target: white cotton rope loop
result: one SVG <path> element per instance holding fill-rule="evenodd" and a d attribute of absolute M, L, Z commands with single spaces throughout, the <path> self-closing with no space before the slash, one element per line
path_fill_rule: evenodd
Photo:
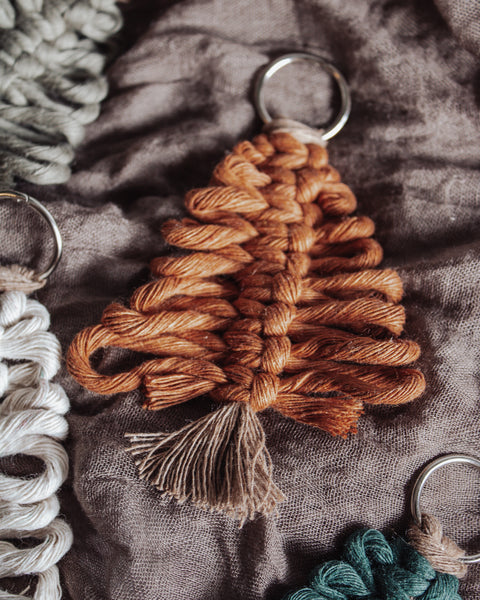
<path fill-rule="evenodd" d="M 69 426 L 64 416 L 69 408 L 69 401 L 62 387 L 50 381 L 60 368 L 61 350 L 57 339 L 48 329 L 50 325 L 49 313 L 43 305 L 19 291 L 8 291 L 0 294 L 0 459 L 20 455 L 27 455 L 42 460 L 44 470 L 34 476 L 22 477 L 0 473 L 0 578 L 33 574 L 38 576 L 33 596 L 15 595 L 0 588 L 0 600 L 60 600 L 62 596 L 58 569 L 55 565 L 69 549 L 73 540 L 71 527 L 58 516 L 60 508 L 56 493 L 67 477 L 68 469 L 68 457 L 61 443 L 67 436 Z M 20 547 L 14 542 L 24 538 L 38 540 L 37 544 Z"/>
<path fill-rule="evenodd" d="M 315 144 L 326 148 L 327 141 L 324 137 L 324 131 L 321 129 L 315 129 L 298 121 L 284 117 L 277 117 L 265 124 L 263 129 L 266 133 L 281 132 L 290 134 L 303 144 Z"/>

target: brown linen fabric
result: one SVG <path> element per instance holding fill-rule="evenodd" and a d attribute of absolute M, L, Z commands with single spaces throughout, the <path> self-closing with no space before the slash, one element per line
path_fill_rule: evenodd
<path fill-rule="evenodd" d="M 157 412 L 143 411 L 139 393 L 100 397 L 80 388 L 64 370 L 58 380 L 67 388 L 72 404 L 68 447 L 72 472 L 62 494 L 62 510 L 74 529 L 75 544 L 61 564 L 65 596 L 73 600 L 278 600 L 289 590 L 305 583 L 312 566 L 336 556 L 346 535 L 359 525 L 403 533 L 408 524 L 408 498 L 414 476 L 429 459 L 454 451 L 480 455 L 479 423 L 480 323 L 480 166 L 479 71 L 480 38 L 478 9 L 473 2 L 448 0 L 422 2 L 313 0 L 144 2 L 133 0 L 126 8 L 126 27 L 121 40 L 122 53 L 110 68 L 111 94 L 78 154 L 72 179 L 64 186 L 22 188 L 46 203 L 57 219 L 65 241 L 65 257 L 45 288 L 35 295 L 51 310 L 53 331 L 59 336 L 65 351 L 77 331 L 98 321 L 104 307 L 114 299 L 126 300 L 138 285 L 148 280 L 148 260 L 168 251 L 158 230 L 165 218 L 181 215 L 184 191 L 207 184 L 214 165 L 235 142 L 260 131 L 251 100 L 252 76 L 268 59 L 288 50 L 311 50 L 337 63 L 351 84 L 354 111 L 345 129 L 329 143 L 330 160 L 359 199 L 360 212 L 374 218 L 385 255 L 384 266 L 399 268 L 406 288 L 407 336 L 419 342 L 424 351 L 419 363 L 427 378 L 427 393 L 413 404 L 394 408 L 370 408 L 360 421 L 358 434 L 343 441 L 268 411 L 261 416 L 274 466 L 275 480 L 288 497 L 275 516 L 257 519 L 240 529 L 232 519 L 164 499 L 138 477 L 131 456 L 125 452 L 124 432 L 173 431 L 214 408 L 208 399 Z M 470 552 L 480 551 L 479 474 L 473 468 L 457 466 L 437 472 L 425 493 L 425 508 L 440 517 L 449 535 Z M 279 112 L 317 123 L 330 106 L 329 79 L 303 67 L 286 69 L 270 87 L 269 97 Z M 48 254 L 47 233 L 26 210 L 0 205 L 3 257 L 32 265 Z M 480 566 L 473 566 L 460 587 L 464 600 L 480 598 Z"/>

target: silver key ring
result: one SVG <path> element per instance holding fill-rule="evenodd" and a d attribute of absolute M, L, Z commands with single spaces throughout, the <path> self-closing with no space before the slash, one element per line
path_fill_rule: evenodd
<path fill-rule="evenodd" d="M 427 465 L 420 473 L 416 481 L 411 495 L 410 506 L 411 512 L 416 524 L 421 527 L 422 515 L 420 505 L 420 500 L 422 491 L 427 480 L 431 474 L 441 467 L 449 464 L 456 463 L 469 464 L 480 468 L 480 459 L 468 455 L 460 454 L 451 454 L 436 459 Z M 478 554 L 459 557 L 459 561 L 470 564 L 480 562 L 480 553 Z"/>
<path fill-rule="evenodd" d="M 263 90 L 266 83 L 282 68 L 292 63 L 302 61 L 308 61 L 317 63 L 334 78 L 339 88 L 341 100 L 341 104 L 339 113 L 333 122 L 322 133 L 323 140 L 328 140 L 337 134 L 343 127 L 347 121 L 351 110 L 351 98 L 349 88 L 345 79 L 341 73 L 335 66 L 319 56 L 307 53 L 298 52 L 283 55 L 272 61 L 262 69 L 255 80 L 254 93 L 254 102 L 259 115 L 265 125 L 273 120 L 266 107 Z"/>
<path fill-rule="evenodd" d="M 17 202 L 23 202 L 30 206 L 45 219 L 49 226 L 54 238 L 55 246 L 55 253 L 48 267 L 41 273 L 37 275 L 38 279 L 41 280 L 48 278 L 57 266 L 62 255 L 62 248 L 63 246 L 60 231 L 51 213 L 38 201 L 34 198 L 23 193 L 12 190 L 0 190 L 0 199 L 6 199 L 13 200 Z"/>

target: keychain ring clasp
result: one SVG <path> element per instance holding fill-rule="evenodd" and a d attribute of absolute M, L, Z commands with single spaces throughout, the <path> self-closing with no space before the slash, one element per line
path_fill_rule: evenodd
<path fill-rule="evenodd" d="M 267 124 L 273 120 L 266 107 L 264 95 L 264 88 L 267 82 L 282 68 L 294 62 L 307 61 L 317 63 L 334 78 L 339 88 L 341 104 L 339 112 L 337 116 L 334 120 L 326 129 L 322 131 L 322 136 L 324 140 L 328 140 L 337 134 L 343 127 L 347 121 L 351 110 L 351 97 L 348 84 L 340 71 L 332 64 L 319 56 L 303 52 L 295 52 L 286 54 L 280 56 L 265 66 L 260 72 L 255 80 L 254 91 L 254 102 L 258 113 L 262 121 Z"/>
<path fill-rule="evenodd" d="M 464 454 L 450 454 L 438 458 L 427 465 L 420 473 L 415 482 L 412 492 L 410 503 L 410 507 L 413 518 L 417 525 L 421 527 L 422 519 L 422 515 L 420 505 L 420 500 L 422 491 L 427 480 L 436 470 L 443 466 L 454 463 L 470 464 L 480 469 L 480 459 Z M 458 560 L 465 563 L 475 563 L 480 562 L 480 553 L 473 555 L 462 556 Z"/>
<path fill-rule="evenodd" d="M 48 267 L 41 273 L 37 275 L 39 280 L 45 280 L 56 268 L 61 258 L 63 245 L 60 231 L 56 222 L 50 212 L 36 199 L 24 193 L 11 190 L 0 190 L 0 199 L 7 199 L 25 203 L 32 208 L 43 217 L 49 226 L 54 238 L 55 248 L 53 257 Z"/>

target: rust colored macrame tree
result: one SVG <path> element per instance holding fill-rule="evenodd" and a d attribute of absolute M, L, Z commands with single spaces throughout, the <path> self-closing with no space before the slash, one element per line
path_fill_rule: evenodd
<path fill-rule="evenodd" d="M 191 251 L 183 256 L 154 258 L 150 266 L 155 279 L 134 292 L 129 308 L 115 303 L 105 309 L 101 324 L 84 330 L 73 341 L 67 362 L 71 373 L 86 388 L 104 395 L 142 389 L 145 395 L 144 409 L 159 410 L 208 394 L 219 403 L 219 409 L 173 433 L 129 434 L 130 448 L 142 476 L 161 491 L 182 501 L 190 499 L 199 506 L 224 511 L 243 521 L 258 512 L 268 514 L 283 497 L 272 480 L 272 466 L 257 413 L 271 407 L 286 416 L 342 437 L 354 432 L 364 404 L 402 404 L 419 396 L 424 388 L 424 378 L 418 370 L 406 367 L 419 356 L 418 344 L 401 338 L 405 317 L 401 304 L 402 284 L 396 271 L 376 269 L 382 259 L 382 248 L 371 237 L 375 226 L 367 216 L 351 216 L 356 207 L 355 197 L 328 162 L 326 150 L 322 146 L 301 143 L 287 133 L 271 133 L 240 144 L 216 167 L 209 187 L 188 192 L 185 204 L 192 218 L 164 223 L 163 234 L 170 244 Z M 99 374 L 89 360 L 96 350 L 111 346 L 157 355 L 127 372 L 110 375 Z"/>

